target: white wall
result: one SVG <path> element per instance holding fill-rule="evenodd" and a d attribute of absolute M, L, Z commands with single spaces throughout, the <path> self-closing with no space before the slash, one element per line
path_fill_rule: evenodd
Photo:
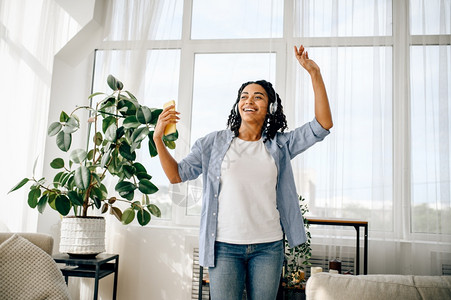
<path fill-rule="evenodd" d="M 198 228 L 167 228 L 147 226 L 143 227 L 132 225 L 124 226 L 113 217 L 108 215 L 106 237 L 107 253 L 119 253 L 118 299 L 191 299 L 192 263 L 192 249 L 198 246 Z M 66 5 L 68 10 L 74 9 L 73 13 L 80 18 L 84 14 L 78 10 L 85 10 L 85 15 L 92 15 L 91 19 L 87 20 L 80 32 L 65 45 L 56 55 L 54 59 L 48 117 L 48 124 L 58 119 L 61 111 L 71 112 L 78 105 L 87 105 L 91 84 L 94 49 L 101 40 L 102 29 L 100 25 L 102 20 L 103 6 L 103 1 L 90 1 L 96 2 L 96 6 L 87 4 L 75 8 L 65 1 L 58 0 L 61 4 Z M 39 215 L 37 231 L 50 234 L 55 238 L 54 253 L 58 253 L 59 243 L 60 215 L 48 207 L 43 215 Z M 71 278 L 69 284 L 71 294 L 74 299 L 91 299 L 93 290 L 93 279 Z M 53 176 L 55 171 L 50 168 L 49 163 L 56 157 L 63 157 L 63 153 L 56 147 L 55 137 L 46 138 L 43 175 Z M 111 275 L 100 281 L 99 293 L 100 299 L 112 299 L 113 276 Z M 71 149 L 85 146 L 86 140 L 86 126 L 80 129 L 79 133 L 74 135 Z M 86 116 L 80 119 L 82 124 L 86 124 Z M 79 117 L 84 116 L 80 112 Z"/>

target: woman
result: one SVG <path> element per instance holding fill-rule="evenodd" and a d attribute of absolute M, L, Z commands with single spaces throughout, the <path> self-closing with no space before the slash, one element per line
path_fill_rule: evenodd
<path fill-rule="evenodd" d="M 197 178 L 201 173 L 203 177 L 203 200 L 200 229 L 200 265 L 209 268 L 211 299 L 241 299 L 245 285 L 249 299 L 276 299 L 284 257 L 283 232 L 292 247 L 304 243 L 306 239 L 290 160 L 326 136 L 333 124 L 326 91 L 318 65 L 310 58 L 302 45 L 298 48 L 294 46 L 295 55 L 300 64 L 311 76 L 315 99 L 315 116 L 314 120 L 288 133 L 283 133 L 287 126 L 280 99 L 270 83 L 265 81 L 248 82 L 242 85 L 228 120 L 229 129 L 212 133 L 196 141 L 189 155 L 179 163 L 169 154 L 162 141 L 164 130 L 167 125 L 179 121 L 178 112 L 172 111 L 173 106 L 163 110 L 154 132 L 154 139 L 164 171 L 171 183 L 176 183 Z"/>

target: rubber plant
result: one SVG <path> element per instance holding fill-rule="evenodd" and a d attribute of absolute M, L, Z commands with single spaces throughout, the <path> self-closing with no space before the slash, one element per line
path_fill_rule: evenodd
<path fill-rule="evenodd" d="M 295 247 L 289 247 L 288 243 L 285 239 L 285 276 L 284 280 L 288 286 L 293 286 L 301 283 L 306 279 L 301 279 L 301 275 L 300 271 L 307 267 L 311 265 L 310 260 L 312 252 L 311 243 L 311 234 L 309 231 L 309 227 L 310 225 L 305 217 L 305 215 L 309 210 L 304 198 L 300 194 L 299 199 L 300 209 L 303 216 L 307 239 L 306 242 Z"/>
<path fill-rule="evenodd" d="M 124 224 L 128 224 L 136 218 L 139 224 L 143 226 L 147 225 L 151 219 L 151 215 L 160 217 L 160 210 L 155 204 L 151 204 L 148 195 L 157 192 L 159 188 L 150 181 L 152 177 L 141 163 L 136 160 L 136 152 L 147 139 L 149 153 L 152 158 L 158 154 L 152 137 L 155 125 L 162 110 L 141 105 L 131 92 L 123 90 L 123 83 L 110 74 L 107 79 L 108 86 L 114 91 L 110 94 L 96 93 L 89 96 L 90 101 L 95 97 L 103 96 L 102 100 L 98 102 L 93 106 L 78 106 L 69 114 L 62 111 L 58 121 L 51 123 L 48 129 L 48 136 L 56 136 L 56 144 L 61 151 L 70 153 L 67 162 L 61 157 L 56 157 L 50 162 L 50 166 L 58 171 L 48 185 L 46 178 L 35 178 L 36 161 L 33 170 L 33 177 L 23 179 L 9 191 L 13 192 L 31 182 L 30 190 L 28 194 L 28 203 L 31 208 L 37 208 L 41 214 L 47 205 L 56 210 L 65 217 L 72 211 L 75 216 L 87 217 L 89 208 L 97 209 L 104 213 L 109 212 Z M 75 114 L 80 111 L 87 111 L 89 115 L 89 132 L 92 136 L 92 141 L 88 143 L 86 149 L 76 149 L 69 152 L 73 136 L 80 128 L 80 118 Z M 170 135 L 164 137 L 164 142 L 167 147 L 173 149 L 178 136 L 178 131 Z M 117 181 L 114 193 L 109 192 L 103 182 L 108 178 Z M 126 209 L 122 210 L 116 205 L 120 202 L 127 202 Z M 137 191 L 141 192 L 141 200 L 135 200 Z"/>

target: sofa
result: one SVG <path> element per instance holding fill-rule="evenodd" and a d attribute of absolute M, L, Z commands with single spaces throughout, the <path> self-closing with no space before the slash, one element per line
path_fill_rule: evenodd
<path fill-rule="evenodd" d="M 35 233 L 0 233 L 0 300 L 21 299 L 30 299 L 65 300 L 70 299 L 69 291 L 67 287 L 63 276 L 57 265 L 51 256 L 53 247 L 53 239 L 50 235 Z"/>
<path fill-rule="evenodd" d="M 402 299 L 415 300 L 444 300 L 451 299 L 451 276 L 425 276 L 403 275 L 360 275 L 356 276 L 326 273 L 317 273 L 309 278 L 306 285 L 306 299 L 309 300 L 354 300 Z"/>

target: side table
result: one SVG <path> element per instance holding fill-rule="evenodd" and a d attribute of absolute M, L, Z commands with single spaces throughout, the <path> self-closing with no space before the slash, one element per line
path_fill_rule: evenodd
<path fill-rule="evenodd" d="M 355 271 L 355 275 L 360 275 L 360 227 L 364 227 L 364 246 L 363 244 L 364 252 L 364 270 L 363 274 L 367 276 L 368 270 L 368 222 L 362 220 L 340 219 L 335 219 L 333 218 L 329 219 L 309 217 L 305 217 L 310 224 L 324 225 L 337 226 L 350 226 L 355 228 L 356 232 L 356 256 Z"/>
<path fill-rule="evenodd" d="M 86 258 L 72 257 L 66 254 L 57 254 L 52 257 L 56 263 L 63 263 L 66 265 L 60 268 L 60 269 L 65 278 L 66 284 L 68 284 L 68 276 L 78 277 L 95 278 L 94 295 L 94 300 L 96 300 L 98 296 L 98 292 L 99 280 L 113 273 L 114 273 L 113 295 L 112 299 L 115 300 L 117 292 L 118 267 L 119 261 L 119 254 L 112 254 L 102 253 L 93 258 Z"/>

